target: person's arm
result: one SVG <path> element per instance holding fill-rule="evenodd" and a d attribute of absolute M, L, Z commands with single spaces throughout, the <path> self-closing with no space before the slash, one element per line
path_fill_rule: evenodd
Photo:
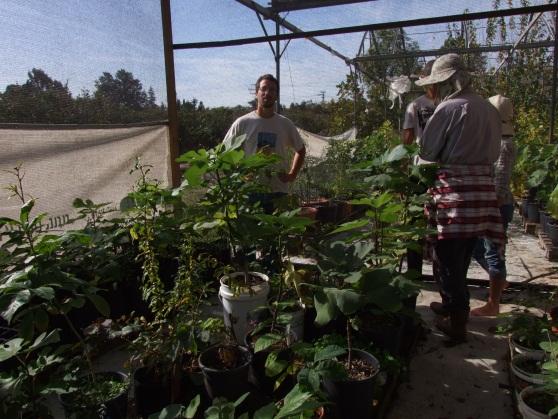
<path fill-rule="evenodd" d="M 406 128 L 408 129 L 403 129 L 403 133 L 402 140 L 403 144 L 408 145 L 412 144 L 414 142 L 415 138 L 414 129 L 412 128 Z"/>
<path fill-rule="evenodd" d="M 293 182 L 296 178 L 298 174 L 304 163 L 306 152 L 305 146 L 295 152 L 291 163 L 291 167 L 288 173 L 279 173 L 279 179 L 283 182 Z"/>
<path fill-rule="evenodd" d="M 417 117 L 416 112 L 415 102 L 412 102 L 407 106 L 404 118 L 403 125 L 402 140 L 403 144 L 408 145 L 412 144 L 415 139 L 415 133 L 414 131 L 415 121 Z"/>

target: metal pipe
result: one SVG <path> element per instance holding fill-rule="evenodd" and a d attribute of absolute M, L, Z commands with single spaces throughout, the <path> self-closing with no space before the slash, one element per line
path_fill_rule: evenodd
<path fill-rule="evenodd" d="M 256 37 L 236 39 L 221 41 L 216 41 L 189 43 L 180 43 L 172 45 L 175 50 L 182 49 L 194 49 L 211 48 L 262 43 L 266 43 L 270 41 L 294 39 L 308 39 L 319 36 L 337 35 L 351 33 L 407 27 L 431 25 L 442 23 L 460 22 L 466 20 L 474 20 L 542 12 L 557 10 L 558 4 L 547 4 L 543 5 L 480 12 L 410 20 L 344 27 L 309 31 L 302 31 L 294 33 L 277 35 L 272 37 Z M 236 0 L 243 3 L 248 0 Z"/>

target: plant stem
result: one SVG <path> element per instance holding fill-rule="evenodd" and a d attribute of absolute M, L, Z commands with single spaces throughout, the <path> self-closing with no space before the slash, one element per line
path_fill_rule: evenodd
<path fill-rule="evenodd" d="M 352 338 L 350 320 L 351 319 L 347 318 L 346 325 L 347 345 L 348 352 L 347 363 L 347 367 L 350 372 L 352 361 Z"/>
<path fill-rule="evenodd" d="M 88 365 L 91 378 L 94 383 L 96 380 L 92 361 L 88 350 L 85 342 L 71 321 L 66 313 L 63 313 L 63 316 L 72 331 L 79 341 L 82 346 L 85 357 Z"/>

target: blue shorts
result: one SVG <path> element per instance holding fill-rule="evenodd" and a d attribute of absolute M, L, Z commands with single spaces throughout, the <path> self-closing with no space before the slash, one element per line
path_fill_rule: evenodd
<path fill-rule="evenodd" d="M 473 252 L 473 256 L 482 268 L 488 272 L 490 276 L 496 276 L 505 280 L 506 276 L 505 252 L 500 249 L 501 245 L 495 243 L 487 239 L 478 239 Z M 514 208 L 513 204 L 508 204 L 500 207 L 500 211 L 504 227 L 504 231 L 507 231 L 508 226 L 513 217 Z"/>

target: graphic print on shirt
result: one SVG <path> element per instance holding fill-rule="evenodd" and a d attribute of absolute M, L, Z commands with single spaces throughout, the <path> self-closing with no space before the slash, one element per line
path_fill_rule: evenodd
<path fill-rule="evenodd" d="M 257 150 L 262 151 L 267 154 L 274 153 L 277 140 L 277 134 L 270 132 L 259 132 L 257 139 Z"/>
<path fill-rule="evenodd" d="M 423 131 L 429 119 L 432 115 L 433 114 L 435 109 L 431 107 L 421 107 L 417 109 L 418 119 L 418 124 Z"/>

